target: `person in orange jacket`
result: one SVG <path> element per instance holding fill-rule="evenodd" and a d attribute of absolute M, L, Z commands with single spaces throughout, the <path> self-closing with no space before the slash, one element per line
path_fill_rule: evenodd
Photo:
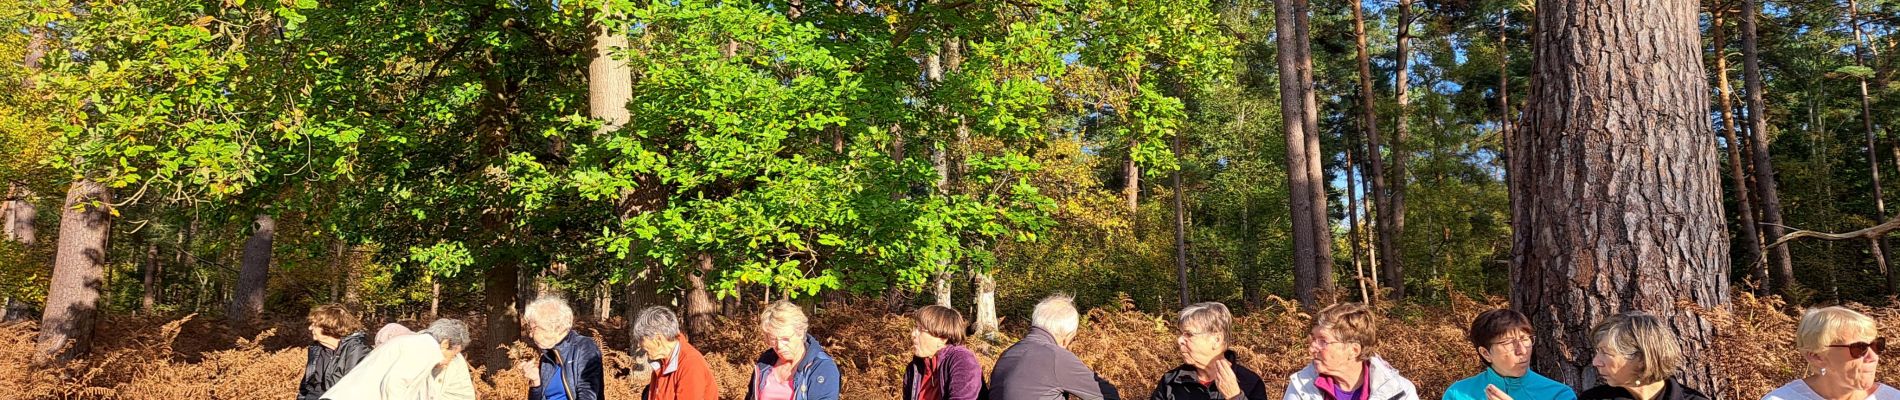
<path fill-rule="evenodd" d="M 690 344 L 680 329 L 680 319 L 674 312 L 663 306 L 653 306 L 643 310 L 633 322 L 631 333 L 649 361 L 655 363 L 650 381 L 642 393 L 642 400 L 719 400 L 719 388 L 702 353 Z"/>

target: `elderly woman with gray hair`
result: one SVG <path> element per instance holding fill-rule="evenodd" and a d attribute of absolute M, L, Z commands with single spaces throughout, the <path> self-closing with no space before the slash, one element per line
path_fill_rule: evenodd
<path fill-rule="evenodd" d="M 1215 399 L 1268 400 L 1265 384 L 1257 373 L 1239 364 L 1230 346 L 1232 316 L 1227 307 L 1220 302 L 1204 302 L 1190 305 L 1181 311 L 1177 320 L 1177 345 L 1184 364 L 1164 374 L 1151 396 L 1152 400 L 1210 400 Z"/>
<path fill-rule="evenodd" d="M 539 350 L 537 360 L 521 362 L 520 369 L 530 383 L 528 398 L 532 400 L 598 400 L 602 398 L 604 377 L 599 347 L 594 339 L 573 332 L 574 313 L 566 301 L 554 296 L 543 296 L 526 306 L 522 321 L 531 344 Z"/>
<path fill-rule="evenodd" d="M 1900 400 L 1900 390 L 1878 382 L 1876 376 L 1886 343 L 1873 319 L 1861 313 L 1842 307 L 1828 307 L 1806 311 L 1797 328 L 1796 348 L 1808 366 L 1807 376 L 1790 382 L 1765 396 L 1764 400 L 1874 399 L 1879 400 Z"/>
<path fill-rule="evenodd" d="M 474 399 L 474 392 L 468 365 L 461 354 L 469 342 L 469 333 L 465 323 L 454 319 L 439 319 L 417 334 L 401 335 L 381 344 L 367 356 L 352 370 L 321 396 L 324 400 L 387 400 Z"/>
<path fill-rule="evenodd" d="M 1709 400 L 1707 396 L 1680 383 L 1674 376 L 1682 362 L 1682 352 L 1678 338 L 1662 319 L 1644 312 L 1634 311 L 1613 316 L 1593 327 L 1592 338 L 1595 355 L 1591 361 L 1603 384 L 1578 394 L 1579 400 Z"/>
<path fill-rule="evenodd" d="M 690 344 L 680 329 L 681 324 L 678 315 L 664 306 L 653 306 L 642 311 L 633 322 L 631 334 L 648 361 L 660 363 L 653 369 L 651 379 L 642 392 L 642 400 L 718 400 L 719 388 L 702 353 Z"/>
<path fill-rule="evenodd" d="M 1086 400 L 1120 399 L 1117 389 L 1095 373 L 1067 348 L 1077 334 L 1080 316 L 1071 297 L 1064 295 L 1053 295 L 1040 301 L 1033 311 L 1030 331 L 1019 341 L 1003 352 L 993 367 L 991 395 L 998 400 L 1059 400 L 1071 395 Z"/>
<path fill-rule="evenodd" d="M 761 313 L 759 328 L 770 347 L 757 360 L 745 400 L 838 400 L 840 393 L 841 374 L 835 362 L 824 350 L 817 340 L 808 334 L 809 322 L 804 312 L 792 303 L 781 301 L 770 305 Z"/>

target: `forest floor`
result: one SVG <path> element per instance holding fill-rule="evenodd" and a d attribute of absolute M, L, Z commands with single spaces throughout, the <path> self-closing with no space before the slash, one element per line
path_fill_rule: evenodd
<path fill-rule="evenodd" d="M 221 321 L 190 316 L 158 317 L 114 316 L 100 322 L 97 342 L 90 357 L 60 366 L 30 367 L 34 329 L 32 322 L 0 325 L 0 399 L 76 398 L 171 399 L 293 399 L 309 341 L 302 319 L 281 319 L 244 333 L 228 329 Z M 1435 400 L 1447 385 L 1479 370 L 1477 359 L 1463 337 L 1468 322 L 1478 313 L 1504 304 L 1493 298 L 1488 301 L 1463 300 L 1441 306 L 1400 305 L 1383 309 L 1382 344 L 1376 351 L 1416 383 L 1423 398 Z M 910 323 L 906 317 L 869 304 L 826 309 L 815 314 L 812 330 L 843 370 L 843 399 L 896 399 L 908 356 Z M 1718 361 L 1727 369 L 1734 399 L 1756 399 L 1805 370 L 1792 349 L 1797 311 L 1776 299 L 1737 294 L 1732 311 L 1701 311 L 1718 326 Z M 1072 350 L 1129 398 L 1145 398 L 1161 374 L 1179 364 L 1169 316 L 1140 313 L 1126 305 L 1121 309 L 1091 309 Z M 1242 364 L 1260 373 L 1276 397 L 1289 376 L 1307 363 L 1307 316 L 1283 302 L 1236 318 L 1234 347 Z M 748 315 L 720 318 L 712 334 L 691 341 L 706 354 L 726 399 L 742 398 L 751 362 L 763 349 Z M 608 398 L 635 399 L 646 377 L 632 373 L 624 320 L 614 319 L 603 322 L 584 322 L 579 331 L 602 339 Z M 491 374 L 477 374 L 478 396 L 489 399 L 524 399 L 527 382 L 511 367 Z M 1023 332 L 1022 327 L 1006 325 L 1001 339 L 971 343 L 988 372 L 999 354 Z M 1878 319 L 1885 336 L 1900 334 L 1900 307 L 1856 307 Z M 1883 383 L 1895 384 L 1896 360 L 1883 357 Z M 513 354 L 527 354 L 524 344 L 514 343 Z M 423 326 L 417 321 L 403 321 L 414 329 Z"/>

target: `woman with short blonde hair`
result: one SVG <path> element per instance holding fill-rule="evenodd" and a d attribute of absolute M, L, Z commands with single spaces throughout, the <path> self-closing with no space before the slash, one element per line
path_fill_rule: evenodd
<path fill-rule="evenodd" d="M 759 329 L 769 348 L 758 358 L 745 400 L 838 400 L 841 374 L 833 359 L 825 353 L 818 340 L 808 334 L 809 321 L 803 310 L 790 302 L 780 301 L 767 306 L 760 314 Z"/>
<path fill-rule="evenodd" d="M 1876 374 L 1885 348 L 1885 339 L 1880 336 L 1876 321 L 1861 313 L 1839 306 L 1807 310 L 1797 328 L 1796 349 L 1808 366 L 1808 375 L 1800 379 L 1795 379 L 1765 396 L 1764 400 L 1870 399 L 1884 400 L 1900 400 L 1900 390 L 1878 382 Z"/>

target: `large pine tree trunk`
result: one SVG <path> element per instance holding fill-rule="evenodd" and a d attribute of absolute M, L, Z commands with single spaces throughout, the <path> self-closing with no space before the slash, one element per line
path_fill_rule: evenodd
<path fill-rule="evenodd" d="M 1744 80 L 1751 137 L 1758 195 L 1763 215 L 1761 221 L 1767 230 L 1763 239 L 1764 243 L 1772 243 L 1778 240 L 1785 234 L 1774 168 L 1769 152 L 1768 128 L 1765 115 L 1765 102 L 1763 96 L 1763 83 L 1760 68 L 1756 19 L 1761 6 L 1757 0 L 1743 0 L 1741 23 L 1744 64 Z M 1771 255 L 1769 262 L 1769 287 L 1771 292 L 1786 294 L 1794 285 L 1791 256 L 1785 244 L 1770 249 Z"/>
<path fill-rule="evenodd" d="M 507 347 L 513 344 L 519 337 L 521 328 L 518 321 L 519 311 L 517 304 L 520 285 L 519 278 L 520 274 L 518 260 L 511 255 L 501 254 L 490 268 L 484 271 L 484 301 L 488 320 L 482 337 L 487 347 L 485 362 L 486 374 L 492 374 L 514 366 L 508 356 Z"/>
<path fill-rule="evenodd" d="M 1717 378 L 1720 367 L 1713 355 L 1714 325 L 1676 302 L 1681 298 L 1701 307 L 1722 308 L 1728 304 L 1728 244 L 1724 228 L 1714 141 L 1707 123 L 1707 82 L 1700 59 L 1697 3 L 1668 0 L 1610 0 L 1585 2 L 1539 0 L 1537 17 L 1540 29 L 1535 35 L 1535 75 L 1523 129 L 1514 148 L 1510 171 L 1522 177 L 1524 185 L 1513 207 L 1513 305 L 1530 316 L 1538 329 L 1534 368 L 1540 373 L 1574 387 L 1592 386 L 1600 374 L 1591 367 L 1591 328 L 1606 317 L 1629 310 L 1647 310 L 1668 320 L 1684 347 L 1684 366 L 1677 376 L 1715 398 L 1730 398 Z"/>
<path fill-rule="evenodd" d="M 1713 9 L 1711 15 L 1716 71 L 1724 138 L 1727 142 L 1728 165 L 1732 188 L 1736 198 L 1739 232 L 1750 264 L 1762 259 L 1762 245 L 1756 222 L 1753 201 L 1754 196 L 1749 188 L 1744 163 L 1744 146 L 1736 132 L 1738 128 L 1734 116 L 1733 92 L 1728 77 L 1729 65 L 1726 57 L 1727 29 L 1724 25 L 1727 9 Z"/>
<path fill-rule="evenodd" d="M 1312 90 L 1310 50 L 1307 38 L 1308 2 L 1304 0 L 1276 0 L 1276 24 L 1278 32 L 1288 32 L 1277 41 L 1282 113 L 1288 154 L 1290 206 L 1293 226 L 1295 286 L 1298 298 L 1307 307 L 1317 306 L 1319 292 L 1331 289 L 1330 231 L 1325 222 L 1324 180 L 1320 179 L 1319 161 L 1316 102 Z"/>
<path fill-rule="evenodd" d="M 264 214 L 257 214 L 254 221 L 254 232 L 244 245 L 241 267 L 232 300 L 227 311 L 227 321 L 233 324 L 245 324 L 255 321 L 261 314 L 266 296 L 273 239 L 275 228 L 275 221 L 271 216 Z"/>
<path fill-rule="evenodd" d="M 36 345 L 36 362 L 52 359 L 68 360 L 89 350 L 97 316 L 112 218 L 107 209 L 112 200 L 111 192 L 102 184 L 84 178 L 71 184 L 63 206 L 55 261 Z"/>
<path fill-rule="evenodd" d="M 1387 172 L 1385 191 L 1387 198 L 1382 207 L 1379 207 L 1381 258 L 1385 286 L 1390 289 L 1392 298 L 1403 298 L 1406 294 L 1402 253 L 1400 249 L 1404 226 L 1405 210 L 1404 200 L 1407 183 L 1406 165 L 1408 157 L 1407 141 L 1409 134 L 1409 75 L 1411 10 L 1412 0 L 1400 0 L 1397 7 L 1398 17 L 1396 44 L 1395 97 L 1396 101 L 1395 134 L 1392 146 L 1392 161 Z"/>

